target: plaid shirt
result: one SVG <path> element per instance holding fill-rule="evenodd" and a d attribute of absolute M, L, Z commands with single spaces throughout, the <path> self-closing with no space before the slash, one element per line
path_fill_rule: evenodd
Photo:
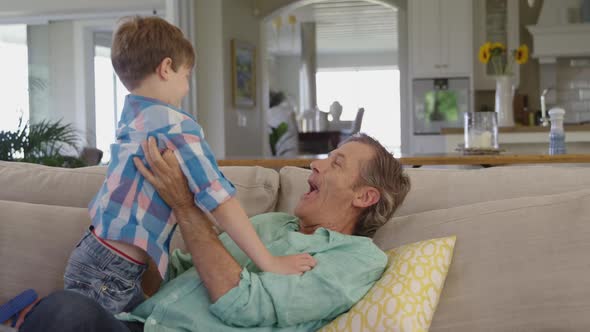
<path fill-rule="evenodd" d="M 195 204 L 204 211 L 210 212 L 237 192 L 234 187 L 219 170 L 214 156 L 204 138 L 203 131 L 192 116 L 172 106 L 154 99 L 133 95 L 127 95 L 117 131 L 117 143 L 111 145 L 111 161 L 108 167 L 106 179 L 99 191 L 89 205 L 90 214 L 96 235 L 104 239 L 123 241 L 136 246 L 146 251 L 156 264 L 161 275 L 165 277 L 169 259 L 169 245 L 177 223 L 170 208 L 157 193 L 154 188 L 138 171 L 133 163 L 132 157 L 137 156 L 144 160 L 144 142 L 150 136 L 155 136 L 160 149 L 166 148 L 174 152 L 188 181 L 189 186 L 194 195 Z"/>

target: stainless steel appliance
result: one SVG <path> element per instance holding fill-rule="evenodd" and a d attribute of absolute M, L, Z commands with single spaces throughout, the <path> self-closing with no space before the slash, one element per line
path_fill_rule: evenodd
<path fill-rule="evenodd" d="M 469 111 L 470 99 L 470 83 L 469 78 L 437 78 L 435 79 L 414 79 L 413 84 L 413 130 L 414 134 L 439 134 L 442 128 L 463 128 L 463 113 Z"/>

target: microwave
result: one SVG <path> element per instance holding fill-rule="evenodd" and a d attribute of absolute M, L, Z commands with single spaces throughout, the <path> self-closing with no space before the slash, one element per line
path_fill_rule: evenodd
<path fill-rule="evenodd" d="M 413 100 L 412 104 L 413 112 L 413 130 L 414 134 L 440 134 L 442 128 L 463 128 L 463 114 L 469 110 L 470 100 L 470 78 L 435 78 L 433 79 L 414 79 L 412 84 L 413 90 Z"/>

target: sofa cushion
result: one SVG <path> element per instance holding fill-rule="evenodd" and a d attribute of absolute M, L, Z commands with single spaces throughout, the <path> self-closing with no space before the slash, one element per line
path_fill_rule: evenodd
<path fill-rule="evenodd" d="M 389 259 L 387 268 L 380 279 L 369 291 L 366 295 L 347 312 L 339 316 L 332 322 L 322 328 L 319 332 L 344 331 L 428 331 L 441 293 L 451 260 L 456 240 L 455 236 L 446 238 L 434 239 L 413 243 L 387 251 Z"/>
<path fill-rule="evenodd" d="M 80 208 L 26 203 L 0 200 L 0 259 L 2 271 L 0 275 L 0 304 L 5 302 L 25 289 L 33 288 L 42 296 L 47 294 L 54 290 L 63 289 L 63 274 L 69 255 L 90 224 L 89 216 L 86 208 Z M 171 250 L 178 248 L 185 249 L 180 232 L 176 231 L 171 246 Z"/>
<path fill-rule="evenodd" d="M 420 213 L 395 218 L 377 231 L 374 240 L 381 248 L 386 249 L 431 238 L 456 235 L 458 240 L 455 248 L 453 260 L 432 325 L 433 331 L 514 331 L 518 330 L 537 331 L 581 331 L 590 329 L 590 316 L 588 312 L 588 302 L 590 291 L 590 190 L 582 190 L 559 194 L 494 201 Z"/>
<path fill-rule="evenodd" d="M 104 181 L 106 167 L 90 167 L 71 169 L 16 162 L 0 162 L 0 200 L 15 201 L 51 205 L 57 205 L 75 207 L 86 207 Z"/>
<path fill-rule="evenodd" d="M 2 262 L 2 273 L 0 273 L 0 304 L 27 288 L 33 288 L 42 296 L 56 289 L 63 289 L 63 272 L 70 253 L 90 223 L 87 209 L 6 201 L 0 201 L 1 218 L 0 223 L 0 262 Z"/>
<path fill-rule="evenodd" d="M 278 172 L 272 169 L 255 166 L 256 167 L 225 166 L 220 168 L 226 177 L 233 183 L 237 190 L 237 197 L 246 211 L 247 215 L 251 217 L 263 213 L 274 211 L 278 199 L 279 185 L 279 176 Z"/>
<path fill-rule="evenodd" d="M 586 167 L 548 166 L 511 166 L 509 167 L 496 167 L 484 169 L 461 170 L 437 169 L 407 169 L 411 181 L 412 187 L 404 202 L 396 212 L 396 217 L 420 212 L 488 201 L 538 195 L 546 195 L 590 188 L 590 168 Z"/>
<path fill-rule="evenodd" d="M 27 202 L 32 203 L 86 208 L 104 181 L 106 168 L 98 166 L 73 169 L 69 169 L 17 162 L 0 162 L 0 200 Z M 260 167 L 221 167 L 222 172 L 237 187 L 237 197 L 249 216 L 267 212 L 273 211 L 277 200 L 279 181 L 278 173 L 274 170 Z"/>
<path fill-rule="evenodd" d="M 303 194 L 309 191 L 309 186 L 307 180 L 311 172 L 310 170 L 297 167 L 282 167 L 279 173 L 280 179 L 280 184 L 278 202 L 276 208 L 277 211 L 292 214 L 300 199 Z"/>

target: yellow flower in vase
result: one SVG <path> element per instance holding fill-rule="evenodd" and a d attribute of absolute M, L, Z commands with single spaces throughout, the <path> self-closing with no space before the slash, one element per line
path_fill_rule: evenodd
<path fill-rule="evenodd" d="M 479 61 L 483 63 L 483 64 L 487 64 L 489 61 L 491 57 L 491 48 L 492 44 L 489 42 L 487 42 L 480 47 L 479 54 Z"/>
<path fill-rule="evenodd" d="M 479 50 L 479 61 L 486 65 L 491 62 L 491 69 L 493 70 L 493 74 L 497 76 L 508 75 L 512 75 L 514 63 L 523 64 L 528 61 L 529 53 L 528 47 L 524 44 L 515 50 L 507 51 L 507 47 L 502 43 L 498 42 L 487 42 L 481 46 Z"/>
<path fill-rule="evenodd" d="M 506 48 L 503 44 L 499 42 L 496 42 L 491 45 L 491 51 L 494 53 L 500 53 L 505 51 L 506 49 Z"/>
<path fill-rule="evenodd" d="M 528 60 L 529 54 L 529 50 L 527 45 L 523 44 L 516 50 L 514 55 L 515 59 L 515 61 L 519 64 L 525 64 Z"/>

